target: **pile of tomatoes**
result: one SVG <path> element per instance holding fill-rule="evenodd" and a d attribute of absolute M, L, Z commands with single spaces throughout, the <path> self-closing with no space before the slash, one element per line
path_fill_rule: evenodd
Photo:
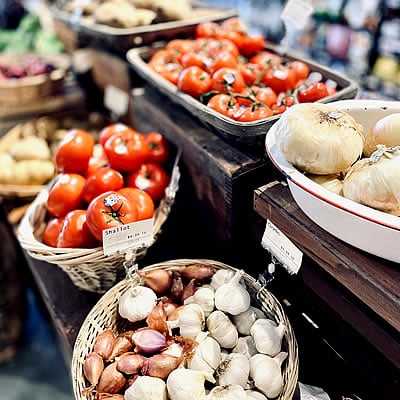
<path fill-rule="evenodd" d="M 249 122 L 267 118 L 281 113 L 294 104 L 300 102 L 314 102 L 335 93 L 335 83 L 328 85 L 318 80 L 308 80 L 310 73 L 308 65 L 299 61 L 287 62 L 278 55 L 264 50 L 266 45 L 263 36 L 251 36 L 247 34 L 245 26 L 236 18 L 231 18 L 220 25 L 213 23 L 198 24 L 195 40 L 173 40 L 163 49 L 157 51 L 149 62 L 149 66 L 166 79 L 176 85 L 182 91 L 200 100 L 214 110 L 232 119 L 243 122 Z"/>
<path fill-rule="evenodd" d="M 152 218 L 155 207 L 163 197 L 170 179 L 163 165 L 167 161 L 169 154 L 168 145 L 164 137 L 156 132 L 141 134 L 123 124 L 114 124 L 102 130 L 99 137 L 99 144 L 95 144 L 94 138 L 90 133 L 80 130 L 71 130 L 60 144 L 55 154 L 55 161 L 59 174 L 49 192 L 46 206 L 50 218 L 45 229 L 42 240 L 47 246 L 65 248 L 90 248 L 98 246 L 102 242 L 102 230 L 124 224 Z"/>

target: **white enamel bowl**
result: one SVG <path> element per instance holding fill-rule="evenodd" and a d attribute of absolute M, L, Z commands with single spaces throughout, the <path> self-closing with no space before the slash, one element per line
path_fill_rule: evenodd
<path fill-rule="evenodd" d="M 287 161 L 276 144 L 276 125 L 273 125 L 266 137 L 266 149 L 270 158 L 277 168 L 286 176 L 290 190 L 297 204 L 308 217 L 321 227 L 336 237 L 364 251 L 395 262 L 400 263 L 400 218 L 357 203 L 331 192 L 308 178 Z M 350 114 L 367 130 L 372 128 L 378 120 L 390 114 L 400 112 L 400 102 L 389 102 L 370 100 L 348 100 L 331 103 L 331 105 Z"/>

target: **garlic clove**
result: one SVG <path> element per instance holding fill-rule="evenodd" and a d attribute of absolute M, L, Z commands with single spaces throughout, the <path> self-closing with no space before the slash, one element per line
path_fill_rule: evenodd
<path fill-rule="evenodd" d="M 238 385 L 244 388 L 246 388 L 249 376 L 250 368 L 250 364 L 249 360 L 245 355 L 237 353 L 233 353 L 228 355 L 225 359 L 220 365 L 217 370 L 218 381 L 219 385 L 223 386 L 232 385 Z"/>
<path fill-rule="evenodd" d="M 280 352 L 282 343 L 282 339 L 286 329 L 282 323 L 277 326 L 273 321 L 266 319 L 259 319 L 254 322 L 251 328 L 250 333 L 254 340 L 258 352 L 271 356 L 275 356 Z"/>
<path fill-rule="evenodd" d="M 238 339 L 238 333 L 236 328 L 230 320 L 227 315 L 222 312 L 217 310 L 211 313 L 207 320 L 207 327 L 211 336 L 219 343 L 221 347 L 231 349 L 236 346 Z"/>
<path fill-rule="evenodd" d="M 268 400 L 264 395 L 259 392 L 252 390 L 246 390 L 247 400 Z"/>
<path fill-rule="evenodd" d="M 254 355 L 258 353 L 254 340 L 252 336 L 248 336 L 244 337 L 240 337 L 238 340 L 237 345 L 233 348 L 232 352 L 235 353 L 239 353 L 244 355 L 249 359 Z"/>
<path fill-rule="evenodd" d="M 206 396 L 205 387 L 204 385 L 205 381 L 205 374 L 203 372 L 191 370 L 189 369 L 179 368 L 173 371 L 172 371 L 167 380 L 167 387 L 168 395 L 170 400 L 205 400 Z"/>
<path fill-rule="evenodd" d="M 246 393 L 242 387 L 237 385 L 230 385 L 226 386 L 218 386 L 212 389 L 207 397 L 207 400 L 247 400 L 247 396 Z"/>
<path fill-rule="evenodd" d="M 244 312 L 237 315 L 232 318 L 235 325 L 239 333 L 246 336 L 250 335 L 250 329 L 254 322 L 258 319 L 265 319 L 266 317 L 262 310 L 252 306 Z"/>
<path fill-rule="evenodd" d="M 153 377 L 145 376 L 139 376 L 131 386 L 125 391 L 124 398 L 126 400 L 167 400 L 167 395 L 166 386 L 165 382 L 161 379 Z"/>
<path fill-rule="evenodd" d="M 153 290 L 147 287 L 140 286 L 136 286 L 129 289 L 120 297 L 118 310 L 121 317 L 127 319 L 131 322 L 136 322 L 141 321 L 148 317 L 148 316 L 156 305 L 157 296 Z"/>

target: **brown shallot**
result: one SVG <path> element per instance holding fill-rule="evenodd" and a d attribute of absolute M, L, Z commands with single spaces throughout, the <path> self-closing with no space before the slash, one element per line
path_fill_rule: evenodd
<path fill-rule="evenodd" d="M 165 294 L 171 287 L 172 281 L 172 277 L 170 272 L 165 270 L 159 269 L 161 270 L 157 270 L 148 272 L 139 272 L 140 276 L 143 277 L 145 285 L 152 289 L 156 293 L 159 295 Z"/>
<path fill-rule="evenodd" d="M 143 366 L 145 359 L 142 355 L 130 352 L 124 354 L 117 359 L 117 367 L 118 371 L 128 375 L 133 375 L 138 373 Z"/>
<path fill-rule="evenodd" d="M 99 383 L 97 387 L 97 391 L 102 393 L 106 393 L 115 394 L 121 391 L 125 386 L 127 381 L 123 374 L 116 369 L 117 364 L 116 361 L 106 367 L 101 375 Z"/>
<path fill-rule="evenodd" d="M 172 371 L 176 369 L 180 365 L 181 359 L 176 357 L 165 354 L 157 354 L 146 360 L 145 359 L 144 365 L 142 369 L 142 374 L 162 379 L 166 379 Z"/>
<path fill-rule="evenodd" d="M 167 298 L 163 298 L 163 305 L 167 318 L 178 308 L 178 305 L 174 303 Z"/>
<path fill-rule="evenodd" d="M 171 288 L 170 292 L 173 299 L 180 301 L 182 296 L 184 287 L 183 284 L 182 279 L 180 274 L 176 272 L 173 272 L 173 275 Z"/>
<path fill-rule="evenodd" d="M 153 329 L 160 332 L 165 335 L 168 334 L 167 316 L 164 307 L 162 300 L 158 302 L 158 303 L 153 309 L 149 315 L 146 320 L 146 322 L 149 328 Z"/>
<path fill-rule="evenodd" d="M 132 348 L 132 343 L 130 339 L 126 336 L 125 335 L 121 335 L 116 338 L 111 354 L 108 361 L 112 361 L 117 357 L 131 350 Z"/>
<path fill-rule="evenodd" d="M 103 332 L 97 336 L 94 346 L 93 351 L 98 354 L 106 360 L 108 360 L 110 356 L 113 349 L 115 340 L 115 336 L 111 329 L 108 329 Z"/>
<path fill-rule="evenodd" d="M 188 298 L 194 295 L 195 291 L 196 291 L 196 287 L 195 283 L 196 281 L 195 279 L 191 279 L 190 281 L 185 287 L 182 294 L 181 301 L 183 302 Z"/>
<path fill-rule="evenodd" d="M 97 385 L 103 372 L 104 368 L 104 363 L 102 358 L 98 353 L 93 352 L 88 354 L 85 360 L 83 367 L 84 374 L 89 383 L 92 385 L 92 388 Z"/>
<path fill-rule="evenodd" d="M 165 336 L 159 332 L 153 329 L 147 328 L 143 328 L 138 330 L 132 335 L 132 339 L 136 347 L 136 351 L 140 353 L 147 354 L 153 354 L 158 352 L 165 348 L 167 343 Z"/>
<path fill-rule="evenodd" d="M 181 276 L 187 279 L 195 279 L 201 281 L 209 279 L 214 275 L 215 271 L 213 267 L 202 264 L 194 264 L 187 266 L 180 269 Z"/>
<path fill-rule="evenodd" d="M 124 396 L 120 394 L 101 393 L 97 393 L 96 400 L 124 400 Z"/>

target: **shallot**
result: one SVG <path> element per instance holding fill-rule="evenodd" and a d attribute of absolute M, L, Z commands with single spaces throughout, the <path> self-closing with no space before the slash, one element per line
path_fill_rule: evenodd
<path fill-rule="evenodd" d="M 116 369 L 117 364 L 116 361 L 105 368 L 100 378 L 99 385 L 98 383 L 97 390 L 99 392 L 106 393 L 115 394 L 121 391 L 125 386 L 127 381 L 123 374 Z"/>
<path fill-rule="evenodd" d="M 110 356 L 113 349 L 115 340 L 115 336 L 112 330 L 108 329 L 98 335 L 95 341 L 93 351 L 98 354 L 106 360 L 109 359 Z"/>
<path fill-rule="evenodd" d="M 165 379 L 169 376 L 169 374 L 179 366 L 181 359 L 176 357 L 165 354 L 157 354 L 146 360 L 145 360 L 144 364 L 142 368 L 142 374 L 158 378 Z"/>
<path fill-rule="evenodd" d="M 117 367 L 118 371 L 128 375 L 132 375 L 136 374 L 140 371 L 144 364 L 145 359 L 142 355 L 130 352 L 124 354 L 120 357 L 117 360 Z"/>
<path fill-rule="evenodd" d="M 88 354 L 85 360 L 83 367 L 84 374 L 89 383 L 94 386 L 98 384 L 101 375 L 104 369 L 104 363 L 102 357 L 98 354 L 94 352 Z"/>
<path fill-rule="evenodd" d="M 181 300 L 182 300 L 184 303 L 186 299 L 192 296 L 193 296 L 196 291 L 196 283 L 195 285 L 196 280 L 194 279 L 192 279 L 186 286 L 183 291 Z"/>
<path fill-rule="evenodd" d="M 161 300 L 153 309 L 149 315 L 146 320 L 146 322 L 149 328 L 153 329 L 162 333 L 163 334 L 168 334 L 167 316 L 165 311 L 163 302 Z"/>
<path fill-rule="evenodd" d="M 110 361 L 112 361 L 117 357 L 131 350 L 132 346 L 132 342 L 131 341 L 127 336 L 123 335 L 121 335 L 116 338 L 113 349 L 109 358 Z"/>
<path fill-rule="evenodd" d="M 171 287 L 172 281 L 172 276 L 170 272 L 162 269 L 146 272 L 139 272 L 139 275 L 143 277 L 145 285 L 150 288 L 158 295 L 162 295 L 169 291 Z"/>
<path fill-rule="evenodd" d="M 167 343 L 166 341 L 166 337 L 159 332 L 155 330 L 148 328 L 143 328 L 138 330 L 132 335 L 132 339 L 136 347 L 136 351 L 140 353 L 149 354 L 153 354 L 158 352 L 165 348 Z"/>
<path fill-rule="evenodd" d="M 173 274 L 171 288 L 170 292 L 173 299 L 178 300 L 176 301 L 181 301 L 182 296 L 184 288 L 183 284 L 182 279 L 179 273 L 175 272 Z"/>
<path fill-rule="evenodd" d="M 211 278 L 214 274 L 215 272 L 215 268 L 202 264 L 192 264 L 181 269 L 180 272 L 183 277 L 187 279 L 194 279 L 200 281 L 206 280 Z"/>

